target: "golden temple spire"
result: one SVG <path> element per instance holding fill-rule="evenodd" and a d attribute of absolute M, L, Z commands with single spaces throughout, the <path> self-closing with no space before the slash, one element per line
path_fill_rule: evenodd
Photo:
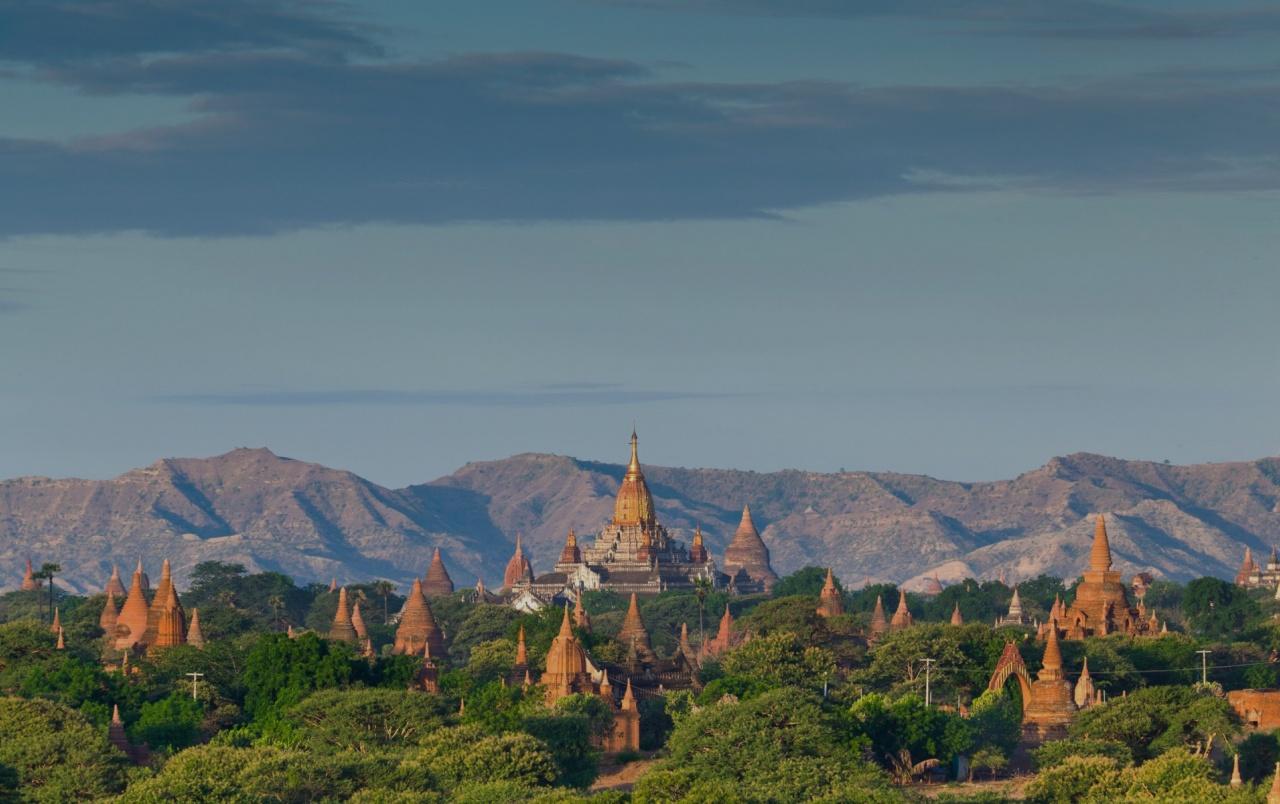
<path fill-rule="evenodd" d="M 631 440 L 631 452 L 629 462 L 617 494 L 613 524 L 618 526 L 639 525 L 647 529 L 656 525 L 653 500 L 644 477 L 638 458 L 638 439 L 633 429 Z"/>
<path fill-rule="evenodd" d="M 1104 516 L 1100 514 L 1096 518 L 1095 534 L 1090 557 L 1090 570 L 1097 571 L 1110 571 L 1112 564 L 1112 559 Z"/>

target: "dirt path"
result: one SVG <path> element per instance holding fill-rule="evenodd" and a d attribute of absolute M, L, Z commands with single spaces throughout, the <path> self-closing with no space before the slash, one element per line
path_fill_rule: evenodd
<path fill-rule="evenodd" d="M 637 760 L 623 765 L 603 766 L 597 779 L 590 787 L 591 791 L 604 790 L 630 791 L 634 784 L 657 760 Z"/>

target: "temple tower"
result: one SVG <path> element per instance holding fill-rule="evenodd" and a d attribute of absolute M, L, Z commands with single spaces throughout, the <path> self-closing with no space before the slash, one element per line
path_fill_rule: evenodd
<path fill-rule="evenodd" d="M 189 624 L 186 639 L 186 643 L 198 649 L 203 649 L 206 643 L 202 631 L 199 620 L 198 608 L 193 608 L 192 615 Z"/>
<path fill-rule="evenodd" d="M 889 626 L 890 630 L 896 631 L 905 629 L 913 625 L 914 621 L 908 607 L 906 593 L 905 589 L 899 589 L 900 597 L 897 609 L 890 622 Z"/>
<path fill-rule="evenodd" d="M 951 616 L 950 621 L 951 626 L 962 626 L 964 623 L 963 617 L 960 610 L 957 602 L 954 606 Z"/>
<path fill-rule="evenodd" d="M 575 596 L 574 607 L 574 626 L 587 633 L 591 633 L 591 624 L 590 619 L 583 602 L 583 595 L 581 591 Z"/>
<path fill-rule="evenodd" d="M 113 563 L 112 572 L 106 585 L 104 591 L 112 594 L 117 598 L 122 599 L 128 594 L 122 582 L 119 572 L 118 565 Z"/>
<path fill-rule="evenodd" d="M 723 569 L 733 579 L 736 586 L 742 591 L 751 591 L 757 588 L 766 592 L 770 591 L 778 579 L 770 564 L 770 554 L 753 522 L 749 505 L 744 505 L 741 520 L 731 542 L 726 549 Z M 746 574 L 746 585 L 742 579 L 741 572 Z"/>
<path fill-rule="evenodd" d="M 356 601 L 352 607 L 351 624 L 359 641 L 363 642 L 369 639 L 368 631 L 361 612 L 359 601 Z"/>
<path fill-rule="evenodd" d="M 130 590 L 117 619 L 116 634 L 116 648 L 122 650 L 132 648 L 140 643 L 146 630 L 148 615 L 148 605 L 143 585 L 143 573 L 140 566 L 133 573 Z"/>
<path fill-rule="evenodd" d="M 523 552 L 521 534 L 517 533 L 514 554 L 508 562 L 504 572 L 503 589 L 508 592 L 518 587 L 526 584 L 532 580 L 532 571 L 530 563 Z"/>
<path fill-rule="evenodd" d="M 159 613 L 157 625 L 156 636 L 153 642 L 148 643 L 149 648 L 162 649 L 184 644 L 186 633 L 185 616 L 171 579 L 169 584 L 164 587 L 164 598 Z"/>
<path fill-rule="evenodd" d="M 578 545 L 575 531 L 570 527 L 559 560 L 557 563 L 557 568 L 564 567 L 570 567 L 582 563 L 582 557 L 580 549 Z"/>
<path fill-rule="evenodd" d="M 632 593 L 626 615 L 620 631 L 617 640 L 627 651 L 634 651 L 636 657 L 641 663 L 650 664 L 657 660 L 651 646 L 649 638 L 638 608 L 637 595 Z"/>
<path fill-rule="evenodd" d="M 353 625 L 348 600 L 346 586 L 339 588 L 339 597 L 333 621 L 328 636 L 330 640 L 354 644 L 358 643 L 358 635 Z"/>
<path fill-rule="evenodd" d="M 819 616 L 826 617 L 842 616 L 844 612 L 842 596 L 835 584 L 832 569 L 828 568 L 824 584 L 819 595 L 819 601 L 816 612 Z"/>
<path fill-rule="evenodd" d="M 704 538 L 699 525 L 696 526 L 690 550 L 690 560 L 694 563 L 706 563 L 709 559 L 709 553 L 704 544 Z"/>
<path fill-rule="evenodd" d="M 1093 704 L 1097 692 L 1088 669 L 1087 656 L 1083 659 L 1083 664 L 1081 674 L 1074 687 L 1073 698 L 1075 704 L 1078 709 L 1083 709 Z"/>
<path fill-rule="evenodd" d="M 590 693 L 595 691 L 588 669 L 586 654 L 572 631 L 568 607 L 565 606 L 559 634 L 553 639 L 546 658 L 546 670 L 538 682 L 544 689 L 548 705 L 553 703 L 573 693 Z"/>
<path fill-rule="evenodd" d="M 443 562 L 440 548 L 436 547 L 423 584 L 423 592 L 428 597 L 442 597 L 450 595 L 454 592 L 454 584 Z"/>
<path fill-rule="evenodd" d="M 36 591 L 40 589 L 42 585 L 40 581 L 35 578 L 31 560 L 28 558 L 25 564 L 25 571 L 23 580 L 21 586 L 21 591 Z"/>
<path fill-rule="evenodd" d="M 393 647 L 394 654 L 419 654 L 424 644 L 429 645 L 432 656 L 445 656 L 443 636 L 436 622 L 422 590 L 421 580 L 415 579 L 409 595 L 402 609 Z"/>
<path fill-rule="evenodd" d="M 1072 684 L 1064 677 L 1056 623 L 1052 623 L 1047 630 L 1046 646 L 1041 669 L 1037 675 L 1037 680 L 1031 684 L 1030 700 L 1024 703 L 1023 732 L 1024 738 L 1028 743 L 1037 744 L 1066 737 L 1067 729 L 1077 708 L 1073 696 Z"/>
<path fill-rule="evenodd" d="M 99 625 L 107 638 L 114 638 L 119 613 L 116 607 L 114 594 L 108 589 L 106 599 L 99 620 Z"/>

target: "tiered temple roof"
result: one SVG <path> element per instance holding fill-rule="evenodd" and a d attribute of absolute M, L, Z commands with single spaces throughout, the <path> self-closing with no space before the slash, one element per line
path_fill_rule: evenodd
<path fill-rule="evenodd" d="M 164 589 L 164 597 L 159 612 L 156 636 L 154 642 L 149 642 L 147 647 L 158 649 L 166 648 L 184 644 L 186 640 L 186 630 L 185 617 L 174 586 L 170 577 L 170 581 Z M 164 567 L 168 567 L 167 560 Z"/>
<path fill-rule="evenodd" d="M 441 597 L 451 595 L 454 591 L 454 584 L 443 562 L 440 548 L 436 547 L 423 584 L 423 593 L 429 597 Z"/>
<path fill-rule="evenodd" d="M 436 622 L 422 590 L 421 580 L 415 579 L 413 585 L 401 611 L 393 648 L 393 653 L 414 655 L 422 652 L 424 644 L 428 645 L 433 656 L 445 656 L 443 636 Z"/>
<path fill-rule="evenodd" d="M 1056 625 L 1053 621 L 1048 629 L 1044 655 L 1041 668 L 1030 688 L 1030 700 L 1024 702 L 1023 732 L 1025 740 L 1034 744 L 1065 737 L 1070 723 L 1077 709 L 1073 695 L 1072 683 L 1065 678 Z"/>
<path fill-rule="evenodd" d="M 826 617 L 841 616 L 844 612 L 842 595 L 835 584 L 832 569 L 828 567 L 824 584 L 819 595 L 819 601 L 816 612 L 819 616 Z"/>

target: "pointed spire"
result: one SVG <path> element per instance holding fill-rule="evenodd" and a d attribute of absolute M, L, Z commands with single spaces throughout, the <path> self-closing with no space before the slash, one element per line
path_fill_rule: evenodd
<path fill-rule="evenodd" d="M 900 597 L 897 609 L 890 622 L 890 626 L 892 630 L 901 630 L 913 625 L 913 618 L 909 610 L 907 602 L 907 598 L 905 589 L 899 588 Z"/>
<path fill-rule="evenodd" d="M 435 620 L 434 616 L 423 592 L 421 579 L 415 578 L 409 594 L 405 601 L 400 614 L 400 621 L 396 631 L 393 652 L 399 655 L 416 654 L 425 640 L 430 642 L 433 655 L 445 656 L 443 636 Z"/>
<path fill-rule="evenodd" d="M 114 638 L 116 625 L 118 620 L 118 610 L 115 604 L 115 596 L 111 589 L 108 588 L 103 609 L 100 615 L 99 626 L 103 631 L 105 636 L 109 638 Z"/>
<path fill-rule="evenodd" d="M 454 593 L 454 584 L 443 562 L 441 550 L 437 545 L 434 551 L 432 559 L 425 577 L 423 588 L 424 594 L 429 597 L 444 597 Z"/>
<path fill-rule="evenodd" d="M 888 623 L 886 618 L 881 595 L 877 595 L 875 605 L 870 619 L 869 628 L 872 637 L 879 636 L 888 630 Z"/>
<path fill-rule="evenodd" d="M 108 739 L 111 744 L 127 756 L 132 757 L 132 748 L 125 733 L 124 725 L 119 712 L 118 704 L 113 704 L 112 715 L 108 730 Z"/>
<path fill-rule="evenodd" d="M 353 625 L 348 600 L 347 590 L 345 586 L 339 589 L 339 597 L 333 621 L 329 633 L 329 639 L 354 644 L 358 643 L 358 635 Z"/>
<path fill-rule="evenodd" d="M 636 703 L 632 688 L 631 680 L 628 676 L 627 685 L 621 703 L 620 709 L 623 711 L 628 711 L 636 709 Z"/>
<path fill-rule="evenodd" d="M 160 584 L 163 591 L 163 599 L 157 593 L 157 599 L 160 603 L 154 641 L 148 647 L 165 648 L 183 644 L 186 636 L 185 615 L 181 608 L 171 576 Z"/>
<path fill-rule="evenodd" d="M 1110 571 L 1112 564 L 1112 559 L 1104 515 L 1098 514 L 1096 519 L 1094 540 L 1091 550 L 1089 567 L 1091 571 Z"/>
<path fill-rule="evenodd" d="M 206 646 L 199 620 L 198 608 L 193 608 L 186 638 L 186 643 L 198 649 L 202 649 Z"/>
<path fill-rule="evenodd" d="M 115 645 L 117 649 L 128 649 L 141 641 L 146 629 L 148 617 L 148 606 L 143 585 L 143 573 L 140 567 L 133 574 L 129 593 L 117 617 L 117 639 Z"/>
<path fill-rule="evenodd" d="M 520 624 L 518 632 L 517 647 L 516 651 L 515 666 L 517 668 L 523 667 L 527 668 L 528 664 L 528 659 L 524 624 Z M 566 608 L 566 618 L 567 616 L 567 606 Z"/>
<path fill-rule="evenodd" d="M 561 637 L 568 637 L 572 638 L 572 627 L 570 621 L 568 604 L 564 605 L 562 621 L 558 635 Z M 523 634 L 523 628 L 521 632 Z"/>
<path fill-rule="evenodd" d="M 559 560 L 558 564 L 563 565 L 578 564 L 582 563 L 582 555 L 577 543 L 576 534 L 574 529 L 570 528 L 567 535 Z"/>
<path fill-rule="evenodd" d="M 682 622 L 678 646 L 679 652 L 687 656 L 692 656 L 693 652 L 688 640 L 688 628 L 686 622 Z"/>
<path fill-rule="evenodd" d="M 1229 783 L 1229 787 L 1236 788 L 1243 786 L 1243 781 L 1240 773 L 1239 756 L 1238 750 L 1233 756 L 1233 768 Z"/>
<path fill-rule="evenodd" d="M 531 565 L 523 551 L 521 533 L 517 532 L 514 552 L 507 564 L 504 573 L 503 588 L 509 591 L 525 582 L 527 578 L 531 579 L 532 575 Z"/>
<path fill-rule="evenodd" d="M 53 633 L 61 632 L 62 628 L 60 617 L 60 607 L 55 607 L 53 620 L 49 630 Z"/>
<path fill-rule="evenodd" d="M 41 584 L 34 576 L 34 572 L 31 560 L 26 558 L 24 577 L 21 586 L 21 591 L 35 591 L 41 588 Z"/>
<path fill-rule="evenodd" d="M 765 591 L 769 591 L 779 578 L 770 565 L 770 554 L 756 527 L 748 503 L 743 508 L 742 517 L 733 537 L 725 551 L 724 572 L 732 577 L 744 571 L 751 582 L 761 585 Z"/>
<path fill-rule="evenodd" d="M 118 565 L 113 562 L 112 572 L 106 585 L 104 591 L 114 594 L 115 597 L 123 599 L 127 593 L 120 576 Z"/>
<path fill-rule="evenodd" d="M 1046 646 L 1042 662 L 1042 667 L 1038 675 L 1039 680 L 1059 680 L 1062 676 L 1062 659 L 1057 632 L 1057 620 L 1050 622 L 1047 632 Z"/>
<path fill-rule="evenodd" d="M 709 559 L 709 555 L 704 542 L 704 538 L 699 525 L 696 525 L 690 550 L 690 559 L 692 563 L 699 564 L 705 564 Z"/>
<path fill-rule="evenodd" d="M 653 500 L 638 459 L 638 439 L 633 429 L 630 445 L 630 459 L 617 493 L 613 520 L 612 524 L 619 526 L 639 526 L 647 531 L 657 524 Z"/>
<path fill-rule="evenodd" d="M 351 624 L 355 632 L 358 639 L 362 641 L 368 640 L 369 634 L 360 609 L 360 604 L 357 600 L 352 607 Z"/>
<path fill-rule="evenodd" d="M 648 635 L 638 608 L 637 594 L 632 593 L 622 627 L 617 638 L 621 644 L 634 648 L 639 658 L 645 662 L 651 662 L 655 659 Z"/>
<path fill-rule="evenodd" d="M 962 626 L 964 623 L 962 614 L 956 601 L 951 615 L 950 624 L 954 626 Z"/>
<path fill-rule="evenodd" d="M 65 650 L 64 630 L 60 625 L 57 632 L 56 650 Z"/>
<path fill-rule="evenodd" d="M 1018 589 L 1015 585 L 1008 612 L 1007 619 L 1016 620 L 1021 620 L 1023 612 Z"/>
<path fill-rule="evenodd" d="M 336 576 L 331 577 L 331 582 L 328 589 L 328 593 L 333 593 L 338 590 L 338 586 L 336 580 Z"/>
<path fill-rule="evenodd" d="M 841 616 L 844 612 L 842 596 L 835 584 L 832 568 L 828 568 L 824 584 L 819 595 L 819 603 L 815 612 L 820 616 L 825 617 Z"/>
<path fill-rule="evenodd" d="M 586 611 L 583 599 L 583 591 L 580 589 L 574 600 L 574 625 L 582 631 L 590 633 L 591 629 L 590 619 Z"/>
<path fill-rule="evenodd" d="M 1074 688 L 1073 698 L 1077 708 L 1084 708 L 1092 704 L 1096 696 L 1095 688 L 1090 674 L 1088 668 L 1088 661 L 1086 656 L 1083 661 L 1083 667 L 1079 678 Z"/>

